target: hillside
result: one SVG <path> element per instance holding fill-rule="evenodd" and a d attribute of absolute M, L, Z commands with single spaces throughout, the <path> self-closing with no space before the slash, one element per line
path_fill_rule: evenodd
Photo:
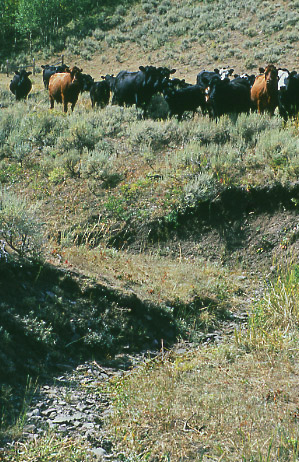
<path fill-rule="evenodd" d="M 91 360 L 103 367 L 115 367 L 111 380 L 93 379 L 93 396 L 109 396 L 115 411 L 106 421 L 100 413 L 94 420 L 109 442 L 106 456 L 127 461 L 298 460 L 298 407 L 295 383 L 298 378 L 297 363 L 298 316 L 299 194 L 299 143 L 298 118 L 284 123 L 277 111 L 273 118 L 255 113 L 212 120 L 202 114 L 185 113 L 182 121 L 167 117 L 167 105 L 160 94 L 153 98 L 147 119 L 135 107 L 123 108 L 109 104 L 105 109 L 92 110 L 88 92 L 81 94 L 73 113 L 64 114 L 60 105 L 49 111 L 48 92 L 43 88 L 41 64 L 58 62 L 62 53 L 67 64 L 80 66 L 97 80 L 107 73 L 116 75 L 121 69 L 137 70 L 140 64 L 177 68 L 175 75 L 194 84 L 199 70 L 230 66 L 237 72 L 255 73 L 269 62 L 298 71 L 299 1 L 147 1 L 106 6 L 58 30 L 56 42 L 42 49 L 34 40 L 31 54 L 10 55 L 12 67 L 36 61 L 37 74 L 32 76 L 33 88 L 27 101 L 16 102 L 9 90 L 11 75 L 0 74 L 0 180 L 1 184 L 0 233 L 0 432 L 3 460 L 29 461 L 48 446 L 47 438 L 62 451 L 66 447 L 65 460 L 90 460 L 80 445 L 99 447 L 102 441 L 70 436 L 70 451 L 55 433 L 41 439 L 41 448 L 35 443 L 36 427 L 22 436 L 29 403 L 28 377 L 42 387 L 55 387 L 57 378 L 89 368 Z M 119 373 L 136 363 L 140 365 L 130 373 Z M 243 407 L 241 394 L 247 394 L 248 402 Z M 8 449 L 11 441 L 18 439 L 21 443 Z M 86 385 L 77 382 L 83 397 Z"/>

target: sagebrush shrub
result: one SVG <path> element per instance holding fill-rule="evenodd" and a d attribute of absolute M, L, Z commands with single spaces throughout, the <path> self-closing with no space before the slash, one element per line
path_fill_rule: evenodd
<path fill-rule="evenodd" d="M 7 245 L 21 257 L 36 258 L 41 256 L 42 246 L 42 230 L 43 224 L 39 217 L 39 204 L 31 204 L 27 199 L 6 190 L 3 190 L 0 200 L 0 237 Z"/>

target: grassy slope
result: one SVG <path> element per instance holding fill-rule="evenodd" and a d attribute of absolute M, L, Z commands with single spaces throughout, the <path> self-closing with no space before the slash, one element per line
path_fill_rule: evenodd
<path fill-rule="evenodd" d="M 7 90 L 10 79 L 2 75 L 0 84 L 2 109 L 0 114 L 3 140 L 0 173 L 3 185 L 34 203 L 40 201 L 47 239 L 45 249 L 47 261 L 72 275 L 77 272 L 83 277 L 76 288 L 80 297 L 75 308 L 97 311 L 85 286 L 113 293 L 116 300 L 127 301 L 122 307 L 122 317 L 117 320 L 118 304 L 107 315 L 109 336 L 121 332 L 119 346 L 126 345 L 126 330 L 130 325 L 130 315 L 126 314 L 132 293 L 141 301 L 141 312 L 147 306 L 160 309 L 173 321 L 173 312 L 180 321 L 183 334 L 191 325 L 204 332 L 219 326 L 224 310 L 238 313 L 249 308 L 259 282 L 275 270 L 275 259 L 295 259 L 298 255 L 298 227 L 296 209 L 298 198 L 298 124 L 291 122 L 284 128 L 281 119 L 255 116 L 241 117 L 237 123 L 224 118 L 218 125 L 197 115 L 193 121 L 188 115 L 180 125 L 175 121 L 140 121 L 134 108 L 123 111 L 112 107 L 92 113 L 87 96 L 81 96 L 74 113 L 65 117 L 59 107 L 52 114 L 48 113 L 47 93 L 42 88 L 41 75 L 34 76 L 33 97 L 26 103 L 14 103 Z M 122 69 L 136 70 L 140 64 L 166 65 L 177 68 L 177 75 L 193 83 L 199 70 L 229 65 L 239 71 L 255 72 L 270 61 L 292 68 L 297 66 L 298 2 L 258 2 L 245 2 L 164 2 L 154 6 L 154 2 L 145 2 L 125 11 L 119 10 L 115 22 L 118 26 L 105 32 L 98 28 L 80 43 L 70 37 L 65 54 L 67 62 L 79 64 L 97 79 L 107 72 L 115 74 Z M 26 312 L 34 303 L 35 342 L 39 343 L 43 320 L 57 332 L 52 320 L 41 309 L 41 302 L 49 291 L 53 309 L 65 309 L 65 328 L 73 301 L 62 282 L 49 280 L 48 285 L 28 294 L 21 310 Z M 208 363 L 211 353 L 216 355 L 217 368 L 224 368 L 231 355 L 238 357 L 238 350 L 230 346 L 234 353 L 208 352 L 206 361 L 200 353 L 190 368 L 183 358 L 181 367 L 195 372 L 201 362 Z M 148 328 L 149 348 L 162 337 L 141 313 L 140 334 Z M 166 457 L 168 436 L 163 434 L 163 444 L 159 447 L 156 434 L 149 432 L 153 449 L 161 457 Z M 226 449 L 224 460 L 239 460 L 241 456 L 224 440 L 218 444 Z M 140 439 L 129 447 L 136 451 L 152 445 L 134 427 Z M 183 430 L 175 434 L 185 452 L 187 413 L 182 422 Z M 150 410 L 165 430 L 176 427 L 175 419 L 163 427 L 165 416 Z M 297 437 L 291 432 L 282 445 L 290 454 Z M 217 458 L 216 444 L 208 440 L 200 453 L 210 452 Z M 270 436 L 260 428 L 260 446 L 269 448 Z M 244 382 L 243 372 L 233 372 L 236 389 Z M 242 368 L 248 360 L 248 370 L 252 369 L 251 356 L 241 356 Z M 90 338 L 81 349 L 83 356 L 89 344 L 95 348 Z M 218 382 L 224 378 L 212 375 L 205 380 Z M 186 453 L 173 450 L 173 461 Z M 225 402 L 232 402 L 233 398 L 220 391 Z M 168 364 L 157 373 L 169 375 Z M 211 411 L 206 403 L 207 412 L 203 418 L 206 422 Z M 51 344 L 51 332 L 42 338 Z M 287 375 L 289 358 L 281 374 Z M 165 390 L 170 397 L 172 388 L 165 384 Z M 270 360 L 276 365 L 283 355 Z M 41 52 L 37 62 L 43 63 L 45 59 Z M 243 442 L 253 434 L 244 432 Z M 251 458 L 250 448 L 242 454 Z M 278 380 L 273 389 L 283 388 Z M 83 320 L 78 329 L 84 334 Z M 194 453 L 190 453 L 187 460 L 194 460 Z M 150 375 L 148 381 L 161 380 Z M 11 290 L 6 300 L 12 302 Z M 94 331 L 98 333 L 99 327 L 95 322 Z M 137 393 L 133 379 L 133 395 Z M 14 311 L 9 313 L 15 323 Z M 261 365 L 265 360 L 269 364 L 261 353 Z M 110 250 L 111 244 L 119 250 Z"/>

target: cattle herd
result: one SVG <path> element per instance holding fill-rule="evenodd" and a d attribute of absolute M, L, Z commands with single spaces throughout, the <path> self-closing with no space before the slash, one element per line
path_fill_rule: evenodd
<path fill-rule="evenodd" d="M 184 79 L 170 78 L 177 71 L 166 67 L 140 66 L 137 72 L 121 71 L 116 76 L 112 75 L 101 76 L 101 81 L 95 82 L 91 75 L 85 74 L 76 66 L 70 68 L 66 65 L 54 66 L 46 64 L 42 66 L 44 87 L 49 91 L 50 109 L 54 108 L 54 102 L 63 104 L 63 110 L 67 112 L 69 102 L 73 111 L 80 93 L 89 90 L 92 107 L 98 106 L 102 108 L 108 105 L 112 93 L 112 104 L 130 106 L 135 105 L 143 110 L 145 116 L 151 97 L 159 92 L 163 96 L 169 107 L 169 117 L 176 115 L 180 121 L 185 110 L 195 112 L 200 108 L 202 113 L 216 119 L 225 114 L 237 114 L 257 110 L 259 114 L 267 111 L 272 116 L 277 106 L 281 116 L 286 120 L 297 115 L 299 111 L 299 74 L 295 71 L 290 71 L 284 68 L 276 68 L 272 63 L 265 68 L 260 68 L 258 76 L 245 74 L 239 75 L 233 74 L 234 70 L 226 68 L 209 71 L 203 70 L 197 75 L 196 84 L 187 83 Z M 18 100 L 27 98 L 32 86 L 29 76 L 31 72 L 22 70 L 16 71 L 9 88 Z"/>

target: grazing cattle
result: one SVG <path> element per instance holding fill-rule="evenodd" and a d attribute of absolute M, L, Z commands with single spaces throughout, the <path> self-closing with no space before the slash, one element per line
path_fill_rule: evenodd
<path fill-rule="evenodd" d="M 206 101 L 210 108 L 210 115 L 215 118 L 217 118 L 225 114 L 238 114 L 243 112 L 248 113 L 251 107 L 250 90 L 250 85 L 246 80 L 239 77 L 231 81 L 227 79 L 222 80 L 215 76 L 211 81 L 209 86 L 206 90 Z"/>
<path fill-rule="evenodd" d="M 279 112 L 286 122 L 288 118 L 296 117 L 299 112 L 299 74 L 295 71 L 290 72 L 285 69 L 280 69 L 278 72 L 279 81 L 278 82 L 278 99 Z"/>
<path fill-rule="evenodd" d="M 54 107 L 54 101 L 63 104 L 64 112 L 67 112 L 68 107 L 68 103 L 71 103 L 72 112 L 76 104 L 79 94 L 82 89 L 82 69 L 78 69 L 75 65 L 69 72 L 63 73 L 57 73 L 51 76 L 49 83 L 49 94 L 51 106 L 50 108 L 53 109 Z"/>
<path fill-rule="evenodd" d="M 53 65 L 46 64 L 41 66 L 43 70 L 43 79 L 44 87 L 48 90 L 50 77 L 56 73 L 62 73 L 66 72 L 69 68 L 67 65 L 63 64 L 57 66 Z"/>
<path fill-rule="evenodd" d="M 253 107 L 257 109 L 260 114 L 268 111 L 270 115 L 273 115 L 276 107 L 278 106 L 278 71 L 274 65 L 268 65 L 266 69 L 260 68 L 260 75 L 257 76 L 253 85 L 251 89 L 251 98 L 253 105 Z"/>
<path fill-rule="evenodd" d="M 112 104 L 117 104 L 121 106 L 126 105 L 130 106 L 134 104 L 138 107 L 143 109 L 145 113 L 147 107 L 153 95 L 163 90 L 163 86 L 169 79 L 170 75 L 174 73 L 174 69 L 170 70 L 167 68 L 148 66 L 144 67 L 140 66 L 138 72 L 121 71 L 116 77 L 114 83 Z"/>
<path fill-rule="evenodd" d="M 173 89 L 171 85 L 164 88 L 163 93 L 165 99 L 169 107 L 170 113 L 170 117 L 177 115 L 179 120 L 181 120 L 182 116 L 185 111 L 191 111 L 195 113 L 198 107 L 201 107 L 202 111 L 204 112 L 206 108 L 205 96 L 203 87 L 199 85 L 189 85 L 184 88 L 174 88 Z"/>
<path fill-rule="evenodd" d="M 218 68 L 213 70 L 215 71 L 206 71 L 204 70 L 202 71 L 197 75 L 196 84 L 201 86 L 205 88 L 207 87 L 212 79 L 217 76 L 218 79 L 221 79 Z"/>
<path fill-rule="evenodd" d="M 94 80 L 91 75 L 87 74 L 81 74 L 81 78 L 82 84 L 81 93 L 86 91 L 90 91 L 91 88 L 94 82 Z"/>
<path fill-rule="evenodd" d="M 108 105 L 110 97 L 110 86 L 108 80 L 104 77 L 106 76 L 102 76 L 100 77 L 104 80 L 98 82 L 94 82 L 91 87 L 90 90 L 90 95 L 92 106 L 94 109 L 95 105 L 99 106 L 103 108 Z"/>
<path fill-rule="evenodd" d="M 31 90 L 32 86 L 31 80 L 29 79 L 29 75 L 33 74 L 31 73 L 33 72 L 28 72 L 24 70 L 19 70 L 21 71 L 15 71 L 15 74 L 13 78 L 10 83 L 10 88 L 11 92 L 15 95 L 16 99 L 17 100 L 26 99 L 28 95 Z"/>

